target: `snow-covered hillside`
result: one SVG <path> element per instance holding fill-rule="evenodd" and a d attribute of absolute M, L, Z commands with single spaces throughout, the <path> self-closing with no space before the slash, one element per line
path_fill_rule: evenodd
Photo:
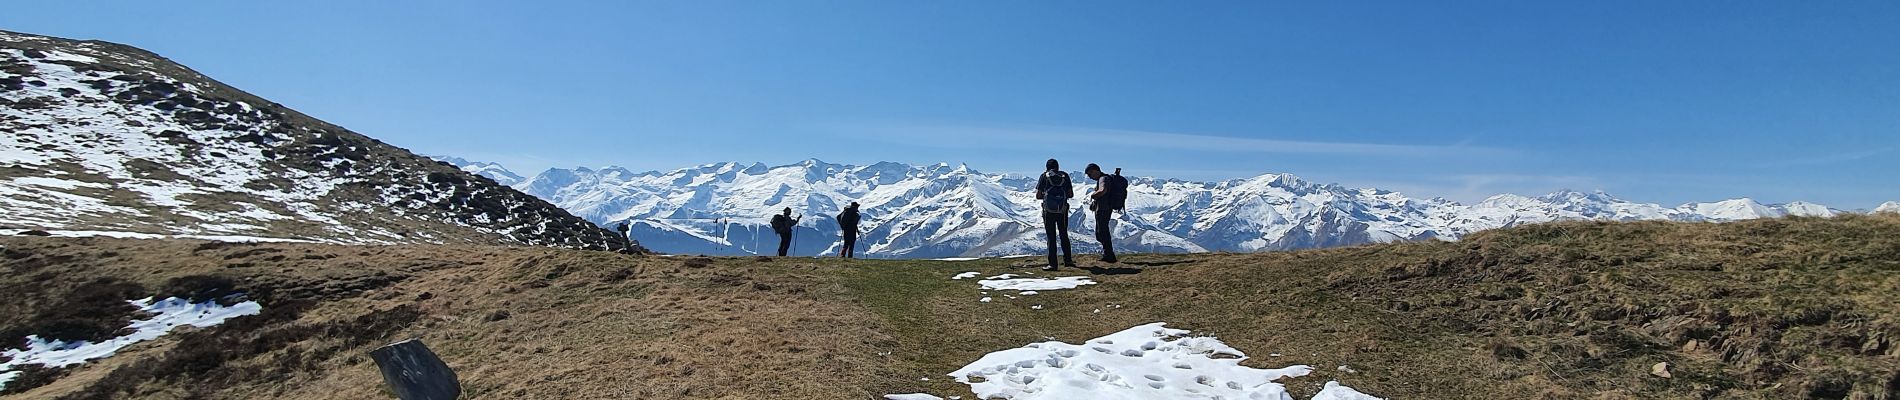
<path fill-rule="evenodd" d="M 606 225 L 629 220 L 634 226 L 634 236 L 656 251 L 731 255 L 774 252 L 777 239 L 765 226 L 769 216 L 788 206 L 806 216 L 797 234 L 797 252 L 803 256 L 835 253 L 839 228 L 832 217 L 851 201 L 861 202 L 866 220 L 859 248 L 871 257 L 935 258 L 1039 253 L 1044 248 L 1041 220 L 1033 196 L 1034 177 L 982 173 L 960 165 L 916 166 L 887 162 L 864 166 L 840 165 L 811 160 L 772 168 L 763 164 L 719 163 L 665 172 L 635 172 L 615 167 L 602 168 L 550 169 L 514 187 L 548 200 L 584 218 Z M 1788 215 L 1831 216 L 1841 211 L 1810 203 L 1765 205 L 1746 198 L 1710 203 L 1693 203 L 1674 208 L 1623 200 L 1601 192 L 1561 191 L 1537 197 L 1502 194 L 1470 206 L 1443 199 L 1415 199 L 1396 192 L 1313 183 L 1285 173 L 1219 182 L 1192 182 L 1131 176 L 1129 209 L 1116 228 L 1119 250 L 1140 252 L 1253 251 L 1326 247 L 1407 240 L 1454 239 L 1485 229 L 1562 220 L 1642 220 L 1723 221 Z M 1097 251 L 1090 218 L 1079 202 L 1069 220 L 1078 251 Z M 1074 171 L 1079 191 L 1094 184 Z"/>
<path fill-rule="evenodd" d="M 607 249 L 636 249 L 624 238 L 571 215 L 547 202 L 305 115 L 225 85 L 149 52 L 113 43 L 70 40 L 0 31 L 0 218 L 0 228 L 124 232 L 175 235 L 232 235 L 302 239 L 343 243 L 508 243 Z"/>

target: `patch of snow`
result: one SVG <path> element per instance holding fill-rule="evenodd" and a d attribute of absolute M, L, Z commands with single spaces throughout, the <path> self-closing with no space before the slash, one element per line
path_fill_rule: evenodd
<path fill-rule="evenodd" d="M 950 261 L 954 262 L 963 261 L 971 261 L 978 260 L 981 258 L 971 257 L 951 257 L 949 258 L 943 258 L 931 259 L 934 261 Z"/>
<path fill-rule="evenodd" d="M 174 235 L 143 233 L 137 232 L 66 230 L 47 230 L 53 237 L 102 237 L 140 239 L 193 239 L 226 242 L 256 242 L 279 243 L 326 243 L 307 239 L 279 238 L 233 235 Z M 0 236 L 16 235 L 27 230 L 15 229 L 0 229 Z"/>
<path fill-rule="evenodd" d="M 992 297 L 987 297 L 987 296 L 980 299 L 979 298 L 979 302 L 986 303 L 992 302 Z"/>
<path fill-rule="evenodd" d="M 1366 394 L 1345 386 L 1341 385 L 1336 381 L 1329 381 L 1324 386 L 1322 390 L 1314 395 L 1311 400 L 1383 400 L 1383 399 Z"/>
<path fill-rule="evenodd" d="M 99 63 L 97 59 L 89 56 L 81 55 L 54 50 L 42 50 L 41 53 L 45 54 L 47 60 L 86 63 Z"/>
<path fill-rule="evenodd" d="M 1002 279 L 991 279 L 978 281 L 984 290 L 1016 290 L 1024 292 L 1019 294 L 1027 295 L 1037 291 L 1072 289 L 1080 286 L 1097 284 L 1088 277 L 1078 276 L 1074 277 L 1064 277 L 1044 279 L 1034 278 Z"/>
<path fill-rule="evenodd" d="M 10 359 L 0 366 L 0 371 L 9 371 L 0 375 L 0 388 L 17 375 L 17 371 L 11 371 L 16 365 L 39 364 L 51 368 L 58 368 L 110 356 L 127 346 L 160 337 L 179 326 L 209 327 L 217 325 L 230 318 L 258 314 L 262 306 L 251 300 L 226 307 L 213 301 L 193 304 L 186 299 L 173 297 L 157 301 L 150 298 L 128 301 L 144 312 L 153 314 L 150 318 L 134 321 L 127 327 L 132 333 L 97 343 L 87 341 L 71 342 L 60 340 L 47 341 L 35 335 L 28 337 L 27 347 L 23 349 L 8 349 L 3 354 Z"/>
<path fill-rule="evenodd" d="M 1164 328 L 1165 323 L 1153 323 L 1132 328 L 1077 344 L 1049 341 L 991 353 L 949 375 L 970 386 L 979 398 L 1005 398 L 1015 400 L 1089 399 L 1116 400 L 1212 398 L 1243 399 L 1291 399 L 1282 384 L 1273 381 L 1283 378 L 1305 376 L 1313 370 L 1308 366 L 1298 365 L 1277 369 L 1258 369 L 1239 365 L 1247 356 L 1212 337 L 1191 337 L 1186 330 Z M 1313 399 L 1342 400 L 1363 400 L 1371 397 L 1332 382 Z"/>
<path fill-rule="evenodd" d="M 980 273 L 975 271 L 966 272 L 960 273 L 956 275 L 951 278 L 953 280 L 959 280 L 976 277 L 980 275 Z"/>
<path fill-rule="evenodd" d="M 40 177 L 21 177 L 12 179 L 12 183 L 16 185 L 29 185 L 54 188 L 72 190 L 80 187 L 101 188 L 109 187 L 109 185 L 97 183 L 86 182 L 56 178 Z"/>
<path fill-rule="evenodd" d="M 909 394 L 888 394 L 884 396 L 885 399 L 890 400 L 943 400 L 942 397 L 921 393 L 913 393 Z"/>

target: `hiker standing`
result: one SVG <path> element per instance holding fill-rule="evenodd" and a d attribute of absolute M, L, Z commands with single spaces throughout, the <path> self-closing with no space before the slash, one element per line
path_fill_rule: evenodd
<path fill-rule="evenodd" d="M 774 215 L 770 222 L 772 229 L 780 236 L 780 243 L 777 254 L 781 257 L 786 256 L 792 241 L 793 230 L 799 222 L 801 218 L 792 217 L 792 209 L 788 207 L 784 209 L 782 214 Z"/>
<path fill-rule="evenodd" d="M 861 217 L 858 203 L 852 202 L 836 217 L 841 229 L 843 244 L 840 254 L 841 258 L 854 258 L 854 249 L 858 234 L 858 229 Z"/>
<path fill-rule="evenodd" d="M 1118 263 L 1113 247 L 1113 225 L 1112 212 L 1124 209 L 1127 195 L 1127 180 L 1120 175 L 1119 167 L 1113 175 L 1105 174 L 1098 165 L 1091 163 L 1085 169 L 1085 173 L 1092 179 L 1097 181 L 1097 187 L 1090 195 L 1092 200 L 1089 207 L 1095 218 L 1095 236 L 1103 248 L 1102 263 Z"/>
<path fill-rule="evenodd" d="M 629 234 L 630 230 L 630 226 L 628 222 L 623 221 L 616 226 L 615 229 L 623 238 L 631 239 Z"/>
<path fill-rule="evenodd" d="M 1063 265 L 1074 267 L 1068 225 L 1069 199 L 1073 197 L 1073 191 L 1069 175 L 1065 172 L 1061 171 L 1057 160 L 1051 159 L 1046 162 L 1046 171 L 1040 176 L 1035 197 L 1042 202 L 1042 218 L 1045 225 L 1048 249 L 1048 265 L 1043 270 L 1052 271 L 1058 269 L 1056 252 L 1059 238 L 1062 255 Z"/>

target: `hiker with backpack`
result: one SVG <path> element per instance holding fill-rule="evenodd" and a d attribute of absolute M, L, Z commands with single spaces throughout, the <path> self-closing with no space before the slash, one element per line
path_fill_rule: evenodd
<path fill-rule="evenodd" d="M 852 202 L 837 216 L 837 220 L 840 226 L 843 241 L 843 245 L 840 252 L 840 257 L 845 258 L 855 258 L 853 253 L 858 234 L 858 229 L 861 217 L 858 203 Z"/>
<path fill-rule="evenodd" d="M 1069 200 L 1074 195 L 1069 175 L 1065 172 L 1061 171 L 1057 160 L 1049 159 L 1046 163 L 1046 169 L 1038 181 L 1036 197 L 1042 204 L 1041 211 L 1048 243 L 1048 266 L 1044 267 L 1045 271 L 1057 271 L 1057 258 L 1056 252 L 1059 238 L 1062 255 L 1063 265 L 1074 267 L 1068 226 Z"/>
<path fill-rule="evenodd" d="M 1091 163 L 1085 169 L 1085 173 L 1092 179 L 1097 181 L 1097 187 L 1090 195 L 1092 200 L 1089 207 L 1095 218 L 1095 234 L 1103 249 L 1102 262 L 1109 263 L 1117 263 L 1118 259 L 1115 255 L 1112 242 L 1113 236 L 1113 225 L 1112 212 L 1124 209 L 1127 196 L 1127 180 L 1121 176 L 1119 167 L 1113 175 L 1105 174 L 1098 165 Z"/>
<path fill-rule="evenodd" d="M 778 256 L 782 257 L 786 256 L 792 241 L 793 230 L 799 222 L 801 218 L 792 217 L 792 209 L 788 207 L 784 209 L 782 214 L 773 216 L 770 223 L 772 228 L 780 237 L 780 244 L 778 250 Z"/>

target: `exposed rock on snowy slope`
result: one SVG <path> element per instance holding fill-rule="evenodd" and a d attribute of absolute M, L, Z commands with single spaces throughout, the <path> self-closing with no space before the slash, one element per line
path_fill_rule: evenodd
<path fill-rule="evenodd" d="M 313 118 L 230 87 L 149 52 L 117 44 L 0 32 L 0 132 L 0 214 L 0 227 L 207 235 L 238 235 L 310 239 L 343 243 L 508 243 L 606 249 L 638 248 L 623 238 L 531 196 Z"/>
<path fill-rule="evenodd" d="M 796 239 L 798 254 L 813 255 L 834 253 L 839 230 L 831 217 L 852 201 L 861 203 L 866 220 L 859 247 L 867 256 L 925 258 L 1038 253 L 1044 248 L 1040 216 L 1033 195 L 1034 177 L 981 173 L 959 165 L 914 166 L 887 162 L 864 167 L 811 161 L 771 168 L 762 164 L 720 163 L 665 172 L 635 172 L 616 167 L 549 170 L 514 186 L 598 223 L 632 221 L 635 237 L 663 252 L 718 254 L 770 253 L 777 238 L 765 227 L 768 217 L 786 206 L 808 215 Z M 1131 177 L 1129 210 L 1115 230 L 1120 249 L 1128 251 L 1256 251 L 1338 246 L 1407 240 L 1456 239 L 1480 230 L 1561 220 L 1641 220 L 1726 221 L 1787 215 L 1832 216 L 1841 211 L 1810 203 L 1764 205 L 1746 198 L 1713 203 L 1696 203 L 1674 208 L 1623 200 L 1601 192 L 1561 191 L 1538 197 L 1499 195 L 1470 206 L 1443 199 L 1415 199 L 1391 191 L 1312 183 L 1287 174 L 1270 174 L 1252 178 L 1209 183 Z M 1078 251 L 1097 251 L 1091 218 L 1079 203 L 1069 220 Z M 1074 174 L 1079 191 L 1093 186 L 1080 172 Z"/>

